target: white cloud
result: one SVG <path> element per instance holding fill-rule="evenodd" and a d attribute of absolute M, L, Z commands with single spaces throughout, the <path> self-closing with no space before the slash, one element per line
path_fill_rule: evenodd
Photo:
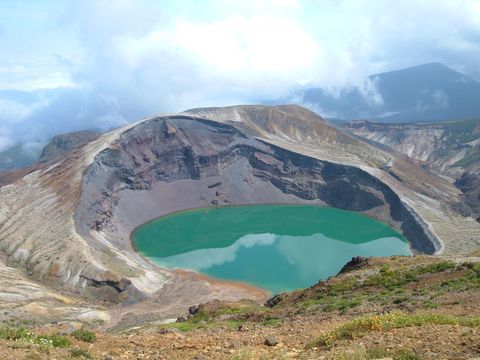
<path fill-rule="evenodd" d="M 3 30 L 0 34 L 0 89 L 17 89 L 29 91 L 41 89 L 59 89 L 48 107 L 38 107 L 28 115 L 22 107 L 15 116 L 22 119 L 23 131 L 9 129 L 13 137 L 24 139 L 24 132 L 30 132 L 30 138 L 96 125 L 118 124 L 151 114 L 194 107 L 259 102 L 270 99 L 281 98 L 293 88 L 310 84 L 336 88 L 358 85 L 364 97 L 374 104 L 382 103 L 373 83 L 363 83 L 367 75 L 428 62 L 437 61 L 480 78 L 480 8 L 477 0 L 450 1 L 440 0 L 433 5 L 430 0 L 387 2 L 348 0 L 334 2 L 303 0 L 236 1 L 232 0 L 180 1 L 89 0 L 69 2 L 63 7 L 56 2 L 46 0 L 40 3 L 16 4 L 0 14 L 0 20 Z M 5 127 L 5 104 L 0 120 Z"/>
<path fill-rule="evenodd" d="M 189 252 L 168 257 L 162 258 L 151 257 L 158 265 L 170 268 L 175 268 L 188 269 L 198 271 L 206 271 L 212 267 L 235 261 L 238 253 L 241 248 L 250 248 L 256 246 L 266 246 L 274 244 L 278 240 L 279 236 L 274 234 L 267 233 L 263 234 L 248 234 L 243 236 L 230 246 L 222 248 L 215 248 L 194 250 Z"/>
<path fill-rule="evenodd" d="M 15 142 L 9 132 L 9 129 L 3 126 L 0 126 L 0 152 L 14 145 L 16 143 Z"/>
<path fill-rule="evenodd" d="M 37 106 L 37 104 L 30 105 L 26 105 L 7 99 L 0 99 L 0 119 L 2 119 L 3 124 L 11 124 L 19 122 L 32 113 L 32 112 Z"/>
<path fill-rule="evenodd" d="M 369 105 L 377 106 L 381 106 L 385 103 L 381 95 L 377 89 L 378 77 L 372 78 L 374 79 L 368 78 L 361 82 L 357 88 L 363 97 Z"/>
<path fill-rule="evenodd" d="M 449 100 L 448 96 L 443 90 L 437 89 L 433 91 L 432 96 L 436 104 L 441 108 L 447 108 L 449 105 Z"/>
<path fill-rule="evenodd" d="M 274 96 L 299 82 L 310 80 L 313 75 L 312 70 L 323 52 L 310 34 L 293 21 L 261 17 L 247 18 L 240 16 L 233 16 L 213 23 L 178 21 L 170 28 L 153 31 L 141 36 L 125 35 L 114 38 L 115 53 L 117 61 L 121 61 L 129 71 L 156 72 L 155 64 L 165 66 L 164 71 L 176 71 L 176 76 L 166 79 L 172 83 L 163 84 L 173 89 L 186 85 L 194 86 L 208 86 L 213 93 L 231 90 L 241 96 L 253 92 L 259 97 Z M 182 63 L 189 67 L 186 79 Z M 166 62 L 170 58 L 172 63 Z"/>
<path fill-rule="evenodd" d="M 25 67 L 20 65 L 15 65 L 11 66 L 4 66 L 0 67 L 0 73 L 21 73 L 25 72 Z"/>

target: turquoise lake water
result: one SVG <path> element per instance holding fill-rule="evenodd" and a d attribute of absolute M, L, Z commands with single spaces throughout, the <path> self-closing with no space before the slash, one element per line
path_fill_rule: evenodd
<path fill-rule="evenodd" d="M 260 287 L 274 293 L 308 287 L 321 280 L 338 273 L 342 266 L 354 256 L 370 256 L 411 255 L 408 244 L 402 235 L 385 224 L 358 213 L 331 208 L 303 205 L 255 205 L 244 206 L 195 209 L 177 213 L 156 219 L 137 228 L 132 234 L 132 241 L 137 251 L 158 265 L 170 269 L 184 269 L 196 271 L 216 278 L 243 282 Z"/>

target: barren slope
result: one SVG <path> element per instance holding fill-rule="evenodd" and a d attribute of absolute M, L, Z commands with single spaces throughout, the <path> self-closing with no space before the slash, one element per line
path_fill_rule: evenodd
<path fill-rule="evenodd" d="M 458 177 L 465 171 L 476 172 L 480 170 L 480 119 L 466 120 L 436 123 L 432 124 L 396 124 L 374 123 L 366 121 L 358 121 L 347 124 L 344 128 L 355 135 L 383 144 L 414 159 L 422 161 L 438 173 L 449 175 L 453 177 Z"/>
<path fill-rule="evenodd" d="M 415 250 L 424 252 L 469 253 L 479 248 L 479 223 L 465 217 L 450 208 L 459 200 L 457 190 L 445 180 L 427 173 L 401 156 L 393 155 L 346 135 L 307 110 L 296 106 L 267 107 L 259 106 L 236 107 L 192 110 L 182 114 L 153 117 L 106 134 L 58 159 L 35 167 L 10 178 L 11 184 L 0 187 L 0 250 L 5 256 L 6 265 L 20 269 L 19 276 L 37 281 L 53 290 L 77 293 L 90 299 L 129 304 L 147 300 L 130 308 L 133 314 L 159 320 L 183 314 L 186 306 L 215 298 L 233 300 L 247 297 L 259 299 L 265 295 L 254 289 L 216 282 L 192 274 L 175 273 L 158 268 L 134 252 L 129 241 L 130 232 L 145 221 L 175 211 L 194 207 L 260 203 L 308 203 L 361 211 L 391 224 L 406 235 Z"/>
<path fill-rule="evenodd" d="M 264 307 L 251 301 L 231 302 L 214 301 L 193 307 L 188 318 L 168 325 L 128 316 L 109 333 L 95 331 L 96 339 L 91 332 L 69 335 L 54 335 L 69 333 L 69 324 L 55 324 L 34 328 L 28 331 L 35 336 L 53 336 L 62 346 L 40 346 L 38 339 L 14 327 L 2 332 L 0 326 L 0 353 L 4 359 L 47 359 L 86 358 L 103 360 L 108 359 L 163 359 L 167 360 L 202 359 L 234 360 L 299 359 L 368 359 L 469 360 L 477 359 L 480 352 L 480 306 L 478 301 L 480 281 L 479 257 L 443 259 L 419 256 L 414 258 L 400 257 L 369 259 L 356 259 L 343 273 L 305 289 L 271 298 Z"/>

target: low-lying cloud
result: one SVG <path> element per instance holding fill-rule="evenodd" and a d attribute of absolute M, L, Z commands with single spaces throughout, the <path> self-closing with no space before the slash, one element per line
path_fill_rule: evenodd
<path fill-rule="evenodd" d="M 279 0 L 237 2 L 233 1 L 178 2 L 90 0 L 60 3 L 52 1 L 13 4 L 1 17 L 0 50 L 4 55 L 0 61 L 0 150 L 19 142 L 34 142 L 50 137 L 57 133 L 89 128 L 108 129 L 155 113 L 180 111 L 191 107 L 254 103 L 287 97 L 295 88 L 313 86 L 341 89 L 356 86 L 370 104 L 381 104 L 383 100 L 376 90 L 374 81 L 364 81 L 370 74 L 437 60 L 476 77 L 480 77 L 480 66 L 476 60 L 480 54 L 480 8 L 476 1 L 462 0 L 462 6 L 447 0 L 434 2 L 425 0 L 388 3 L 349 0 L 334 2 Z M 438 102 L 448 101 L 437 93 Z"/>

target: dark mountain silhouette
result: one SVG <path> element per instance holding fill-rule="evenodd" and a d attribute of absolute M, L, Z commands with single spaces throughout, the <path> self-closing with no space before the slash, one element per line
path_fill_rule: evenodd
<path fill-rule="evenodd" d="M 439 63 L 430 63 L 400 70 L 372 75 L 367 80 L 363 86 L 347 88 L 341 90 L 335 94 L 325 89 L 319 88 L 311 88 L 301 91 L 295 96 L 300 98 L 302 102 L 315 108 L 323 114 L 335 118 L 348 120 L 361 119 L 380 120 L 384 122 L 400 121 L 405 122 L 428 122 L 452 119 L 462 119 L 480 116 L 480 83 L 466 75 L 453 70 Z"/>

